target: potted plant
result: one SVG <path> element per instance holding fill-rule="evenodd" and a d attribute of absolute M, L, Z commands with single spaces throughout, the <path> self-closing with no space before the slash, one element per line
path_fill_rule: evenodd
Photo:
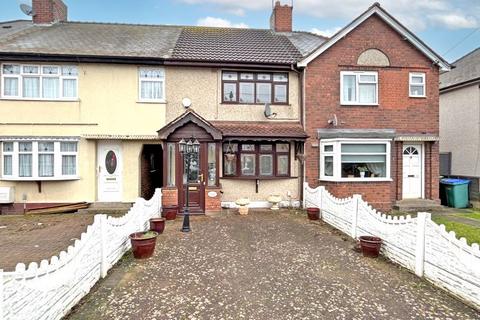
<path fill-rule="evenodd" d="M 282 201 L 282 197 L 280 195 L 274 194 L 275 195 L 270 195 L 267 200 L 272 204 L 271 210 L 279 210 L 279 206 L 278 204 Z"/>
<path fill-rule="evenodd" d="M 319 220 L 320 214 L 320 209 L 315 207 L 309 207 L 311 208 L 307 208 L 307 213 L 309 221 L 310 220 Z"/>
<path fill-rule="evenodd" d="M 239 207 L 239 214 L 242 215 L 247 215 L 249 210 L 248 205 L 250 202 L 250 200 L 246 198 L 241 198 L 235 201 L 235 202 Z"/>
<path fill-rule="evenodd" d="M 365 177 L 365 172 L 369 171 L 367 170 L 369 169 L 365 166 L 360 166 L 358 167 L 357 168 L 357 169 L 360 173 L 360 177 L 363 178 Z"/>
<path fill-rule="evenodd" d="M 364 256 L 367 257 L 378 257 L 381 247 L 382 242 L 381 238 L 373 236 L 360 236 L 360 244 L 361 250 Z"/>
<path fill-rule="evenodd" d="M 155 248 L 156 243 L 156 239 L 158 235 L 158 233 L 154 231 L 147 231 L 143 232 L 138 232 L 130 234 L 129 238 L 131 242 L 133 254 L 136 259 L 144 259 L 148 258 L 152 256 Z"/>
<path fill-rule="evenodd" d="M 163 209 L 163 214 L 166 220 L 175 220 L 178 212 L 178 206 L 174 205 L 170 205 L 172 206 L 165 206 Z"/>
<path fill-rule="evenodd" d="M 164 230 L 165 226 L 165 220 L 167 219 L 159 217 L 161 218 L 152 218 L 149 220 L 150 224 L 150 230 L 157 232 L 160 234 L 162 234 Z"/>

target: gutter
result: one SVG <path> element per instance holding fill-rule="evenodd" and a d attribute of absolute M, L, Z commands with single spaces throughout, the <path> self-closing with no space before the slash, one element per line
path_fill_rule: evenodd
<path fill-rule="evenodd" d="M 473 79 L 472 79 L 459 83 L 448 86 L 440 89 L 440 93 L 446 92 L 461 88 L 478 83 L 480 83 L 480 77 L 478 77 Z"/>

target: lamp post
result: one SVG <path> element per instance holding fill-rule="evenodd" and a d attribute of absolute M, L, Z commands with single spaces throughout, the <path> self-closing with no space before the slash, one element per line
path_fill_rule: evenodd
<path fill-rule="evenodd" d="M 191 232 L 190 226 L 189 213 L 189 183 L 190 169 L 191 161 L 198 156 L 200 149 L 200 144 L 198 140 L 192 137 L 186 141 L 182 138 L 179 144 L 179 151 L 182 155 L 183 159 L 183 164 L 187 166 L 186 177 L 186 182 L 185 180 L 186 186 L 185 197 L 184 216 L 182 230 L 182 232 Z"/>

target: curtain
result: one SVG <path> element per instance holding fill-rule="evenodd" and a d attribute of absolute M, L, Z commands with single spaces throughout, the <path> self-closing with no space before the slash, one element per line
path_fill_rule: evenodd
<path fill-rule="evenodd" d="M 18 78 L 11 78 L 5 77 L 4 80 L 4 95 L 7 96 L 18 96 Z"/>
<path fill-rule="evenodd" d="M 43 98 L 51 99 L 55 99 L 59 97 L 59 78 L 48 77 L 44 77 L 43 79 L 42 77 L 42 88 Z"/>
<path fill-rule="evenodd" d="M 4 156 L 3 167 L 3 174 L 6 175 L 12 175 L 13 168 L 12 167 L 12 156 L 10 155 L 6 155 Z"/>
<path fill-rule="evenodd" d="M 376 177 L 386 177 L 386 168 L 385 163 L 366 163 L 367 167 L 370 172 L 374 173 Z"/>
<path fill-rule="evenodd" d="M 354 75 L 344 75 L 343 78 L 343 100 L 346 101 L 355 101 L 356 99 L 356 87 L 355 89 L 356 81 L 356 76 Z"/>
<path fill-rule="evenodd" d="M 76 152 L 77 150 L 77 143 L 75 142 L 62 142 L 60 146 L 60 151 L 63 152 Z"/>
<path fill-rule="evenodd" d="M 360 84 L 359 87 L 359 102 L 362 103 L 376 103 L 376 84 Z"/>
<path fill-rule="evenodd" d="M 23 80 L 23 97 L 28 98 L 39 98 L 40 94 L 40 78 L 38 77 L 24 77 Z"/>
<path fill-rule="evenodd" d="M 271 88 L 272 90 L 271 84 L 263 83 L 257 83 L 256 87 L 257 93 L 256 97 L 257 103 L 271 103 Z"/>
<path fill-rule="evenodd" d="M 63 97 L 66 98 L 76 98 L 77 96 L 77 90 L 76 86 L 77 80 L 73 79 L 63 79 Z"/>
<path fill-rule="evenodd" d="M 65 155 L 63 156 L 62 157 L 62 175 L 75 175 L 76 173 L 76 156 L 72 155 Z"/>
<path fill-rule="evenodd" d="M 162 86 L 162 82 L 158 81 L 142 81 L 141 84 L 141 98 L 143 99 L 154 100 L 158 100 L 163 98 Z"/>
<path fill-rule="evenodd" d="M 248 103 L 254 103 L 254 84 L 252 83 L 240 83 L 239 88 L 240 91 L 239 96 L 240 99 L 239 102 Z"/>
<path fill-rule="evenodd" d="M 271 155 L 260 155 L 260 174 L 263 175 L 267 175 L 269 176 L 273 174 L 273 156 Z"/>
<path fill-rule="evenodd" d="M 278 156 L 277 157 L 277 174 L 282 175 L 287 175 L 288 173 L 288 164 L 289 156 L 287 155 L 280 155 Z"/>
<path fill-rule="evenodd" d="M 22 177 L 31 177 L 32 175 L 32 154 L 20 154 L 19 157 L 19 176 Z"/>
<path fill-rule="evenodd" d="M 38 168 L 39 172 L 38 173 L 40 177 L 52 177 L 54 174 L 54 155 L 52 154 L 39 154 L 38 159 Z"/>
<path fill-rule="evenodd" d="M 324 175 L 327 176 L 333 176 L 333 156 L 325 156 L 324 161 Z"/>

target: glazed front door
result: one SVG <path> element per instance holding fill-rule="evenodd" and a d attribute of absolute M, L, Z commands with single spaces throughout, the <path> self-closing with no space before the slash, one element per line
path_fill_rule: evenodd
<path fill-rule="evenodd" d="M 122 201 L 122 165 L 121 142 L 99 141 L 97 147 L 97 160 L 98 166 L 97 170 L 98 182 L 98 201 L 111 202 L 117 202 Z"/>
<path fill-rule="evenodd" d="M 421 198 L 423 185 L 422 180 L 422 145 L 404 145 L 403 152 L 403 199 Z"/>
<path fill-rule="evenodd" d="M 205 170 L 205 164 L 203 160 L 204 156 L 204 146 L 203 142 L 200 148 L 200 153 L 195 156 L 190 158 L 190 160 L 186 159 L 181 159 L 182 167 L 182 187 L 180 191 L 179 199 L 181 199 L 179 208 L 182 212 L 186 202 L 187 180 L 188 182 L 189 201 L 188 202 L 190 213 L 204 213 L 205 195 L 205 188 L 204 184 Z"/>

